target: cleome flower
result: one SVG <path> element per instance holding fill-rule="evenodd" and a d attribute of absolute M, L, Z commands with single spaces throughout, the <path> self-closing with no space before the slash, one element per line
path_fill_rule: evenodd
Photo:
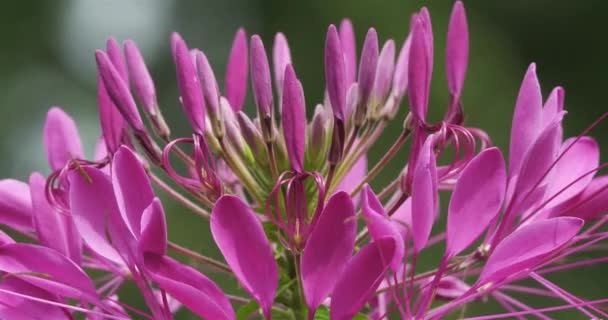
<path fill-rule="evenodd" d="M 434 42 L 430 13 L 425 7 L 411 16 L 410 29 L 399 49 L 392 38 L 380 45 L 376 29 L 369 28 L 359 55 L 349 19 L 328 27 L 324 51 L 325 101 L 314 105 L 308 103 L 285 34 L 276 34 L 269 59 L 262 37 L 238 30 L 232 43 L 223 87 L 217 83 L 214 68 L 203 50 L 191 48 L 178 33 L 171 34 L 170 45 L 183 112 L 192 130 L 188 137 L 173 137 L 158 102 L 154 81 L 136 44 L 129 39 L 121 45 L 110 37 L 104 50 L 95 51 L 101 136 L 92 159 L 85 156 L 74 120 L 59 107 L 49 109 L 42 137 L 52 174 L 32 173 L 27 183 L 11 179 L 0 180 L 0 233 L 0 319 L 173 319 L 178 311 L 190 312 L 203 319 L 439 319 L 451 313 L 476 319 L 523 318 L 529 315 L 548 320 L 562 310 L 573 309 L 590 319 L 608 318 L 605 299 L 592 300 L 570 292 L 547 278 L 553 273 L 608 262 L 608 257 L 580 254 L 605 248 L 608 201 L 608 178 L 595 175 L 607 165 L 600 163 L 598 143 L 587 134 L 607 116 L 607 112 L 577 137 L 563 138 L 564 88 L 556 87 L 544 102 L 534 63 L 528 66 L 516 101 L 507 160 L 482 129 L 466 126 L 462 96 L 468 62 L 468 24 L 463 3 L 455 2 L 447 31 L 446 69 L 449 97 L 442 120 L 434 124 L 427 119 L 434 58 Z M 208 224 L 224 262 L 171 242 L 159 192 L 171 197 Z M 393 121 L 402 121 L 402 132 L 378 162 L 368 168 L 367 152 L 382 139 L 383 130 Z M 369 185 L 410 139 L 410 152 L 401 170 L 392 172 L 392 181 L 377 192 Z M 494 300 L 505 309 L 495 314 L 472 314 L 468 305 Z M 121 295 L 124 284 L 133 283 L 146 306 L 131 306 Z M 417 260 L 434 246 L 444 248 L 431 269 Z M 238 291 L 213 282 L 217 272 L 239 283 Z M 250 82 L 256 113 L 253 117 L 243 111 Z M 540 296 L 548 301 L 540 308 L 520 297 Z M 440 199 L 450 200 L 446 211 L 440 209 Z M 403 120 L 398 110 L 409 107 Z"/>

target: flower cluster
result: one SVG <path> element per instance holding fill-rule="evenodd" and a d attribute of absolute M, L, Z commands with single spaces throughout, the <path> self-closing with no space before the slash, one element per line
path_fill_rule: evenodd
<path fill-rule="evenodd" d="M 205 319 L 363 319 L 438 319 L 456 310 L 463 315 L 467 304 L 493 299 L 505 308 L 504 313 L 482 316 L 475 319 L 522 318 L 528 314 L 547 320 L 556 311 L 575 308 L 588 318 L 606 318 L 606 300 L 585 300 L 548 281 L 547 274 L 608 261 L 608 257 L 590 258 L 579 253 L 603 248 L 608 206 L 608 178 L 594 175 L 601 169 L 598 144 L 587 134 L 606 114 L 579 136 L 563 139 L 564 90 L 557 86 L 543 103 L 534 63 L 527 70 L 515 105 L 508 163 L 483 130 L 466 126 L 461 96 L 468 62 L 468 26 L 462 2 L 454 5 L 448 28 L 445 65 L 450 99 L 443 119 L 435 124 L 426 121 L 434 58 L 430 13 L 425 7 L 412 16 L 409 33 L 398 53 L 394 40 L 386 40 L 381 48 L 374 28 L 367 32 L 358 60 L 353 26 L 347 19 L 328 28 L 325 44 L 325 101 L 315 106 L 311 121 L 307 121 L 307 102 L 284 34 L 275 35 L 271 65 L 261 38 L 254 34 L 248 43 L 243 29 L 234 38 L 222 91 L 204 51 L 190 48 L 176 32 L 170 42 L 184 114 L 192 129 L 191 137 L 173 138 L 160 109 L 153 81 L 135 42 L 108 40 L 106 49 L 94 52 L 98 69 L 98 103 L 102 134 L 92 161 L 85 157 L 74 120 L 57 106 L 48 111 L 43 136 L 51 174 L 32 173 L 28 183 L 10 179 L 0 180 L 0 223 L 10 229 L 10 235 L 0 231 L 0 319 L 73 319 L 81 312 L 89 319 L 171 319 L 182 308 Z M 155 191 L 164 192 L 210 224 L 212 236 L 225 261 L 219 261 L 169 241 L 164 209 Z M 406 101 L 410 105 L 400 134 L 381 159 L 368 170 L 367 154 Z M 378 194 L 368 185 L 410 139 L 409 161 Z M 120 289 L 127 281 L 136 285 L 147 307 L 142 311 L 120 301 Z M 434 269 L 420 271 L 417 259 L 423 251 L 438 244 L 446 248 Z M 240 295 L 228 295 L 207 276 L 221 272 L 240 284 Z M 257 114 L 254 120 L 242 111 L 250 80 Z M 541 296 L 554 303 L 539 309 L 513 295 Z M 440 219 L 439 197 L 449 198 L 446 219 Z M 184 256 L 197 265 L 183 263 Z M 195 267 L 203 265 L 206 275 Z"/>

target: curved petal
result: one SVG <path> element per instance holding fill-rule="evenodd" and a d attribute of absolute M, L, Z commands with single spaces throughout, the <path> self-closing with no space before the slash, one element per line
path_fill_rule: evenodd
<path fill-rule="evenodd" d="M 365 304 L 381 283 L 393 257 L 395 252 L 395 241 L 393 237 L 380 239 L 365 246 L 353 257 L 339 277 L 332 295 L 330 310 L 330 320 L 347 320 L 352 318 Z"/>
<path fill-rule="evenodd" d="M 36 172 L 29 177 L 33 211 L 33 221 L 37 236 L 40 243 L 45 246 L 56 250 L 72 260 L 77 264 L 80 264 L 81 256 L 81 238 L 74 225 L 71 215 L 59 212 L 48 203 L 46 196 L 46 179 L 40 174 Z"/>
<path fill-rule="evenodd" d="M 301 264 L 304 294 L 308 305 L 313 313 L 333 289 L 337 279 L 336 275 L 340 274 L 351 257 L 355 245 L 356 229 L 355 208 L 348 194 L 344 192 L 338 192 L 329 199 L 310 235 L 303 252 Z"/>
<path fill-rule="evenodd" d="M 595 219 L 603 213 L 608 212 L 608 176 L 602 176 L 592 180 L 589 184 L 583 191 L 573 198 L 559 205 L 551 210 L 551 215 L 554 216 L 561 215 L 578 217 L 586 220 L 589 219 Z"/>
<path fill-rule="evenodd" d="M 397 271 L 402 264 L 405 248 L 405 241 L 402 237 L 397 226 L 393 223 L 391 221 L 385 213 L 381 203 L 370 187 L 367 185 L 363 188 L 361 200 L 361 207 L 363 215 L 370 234 L 373 240 L 376 241 L 384 237 L 394 237 L 396 246 L 395 253 L 391 265 L 392 270 Z"/>
<path fill-rule="evenodd" d="M 69 174 L 70 190 L 69 196 L 72 216 L 76 227 L 88 248 L 100 256 L 113 262 L 120 265 L 124 265 L 125 263 L 108 238 L 106 233 L 107 227 L 110 222 L 108 216 L 112 211 L 118 216 L 118 209 L 113 194 L 112 186 L 109 177 L 99 169 L 89 168 L 84 168 L 84 174 L 78 171 L 74 171 Z"/>
<path fill-rule="evenodd" d="M 23 320 L 45 319 L 62 320 L 73 319 L 60 307 L 38 302 L 23 298 L 4 292 L 0 292 L 0 319 Z M 16 277 L 8 277 L 0 283 L 0 290 L 5 290 L 47 301 L 58 302 L 56 297 L 49 292 L 32 285 Z"/>
<path fill-rule="evenodd" d="M 469 47 L 469 35 L 466 14 L 462 1 L 456 1 L 453 7 L 449 23 L 447 38 L 446 53 L 446 72 L 450 94 L 458 99 L 460 96 L 465 78 L 468 61 Z"/>
<path fill-rule="evenodd" d="M 0 182 L 0 223 L 8 226 L 16 230 L 27 232 L 33 230 L 32 215 L 32 209 L 30 191 L 28 184 L 14 179 L 2 179 Z"/>
<path fill-rule="evenodd" d="M 589 174 L 572 185 L 569 185 L 585 174 L 598 167 L 600 159 L 599 146 L 593 138 L 589 137 L 581 137 L 574 145 L 576 138 L 572 138 L 568 139 L 563 143 L 559 154 L 565 153 L 558 161 L 552 170 L 556 173 L 551 176 L 546 194 L 547 198 L 552 197 L 561 191 L 546 207 L 549 208 L 568 200 L 584 190 L 593 178 L 593 174 Z M 571 148 L 566 152 L 567 148 Z"/>
<path fill-rule="evenodd" d="M 278 269 L 271 247 L 260 222 L 253 211 L 239 198 L 229 195 L 225 195 L 217 201 L 211 216 L 211 232 L 216 244 L 222 253 L 226 261 L 243 287 L 260 305 L 265 313 L 269 313 L 278 286 Z"/>
<path fill-rule="evenodd" d="M 240 28 L 235 35 L 228 60 L 225 81 L 225 87 L 226 97 L 235 112 L 242 110 L 246 95 L 248 72 L 248 48 L 247 44 L 246 33 L 244 29 Z"/>
<path fill-rule="evenodd" d="M 543 108 L 542 114 L 543 126 L 549 125 L 554 118 L 559 116 L 562 112 L 564 108 L 564 97 L 565 93 L 563 87 L 555 87 L 547 99 Z"/>
<path fill-rule="evenodd" d="M 71 159 L 83 159 L 83 151 L 77 128 L 73 119 L 59 107 L 53 107 L 48 111 L 43 133 L 43 142 L 45 146 L 48 161 L 50 166 L 53 171 L 62 169 Z"/>
<path fill-rule="evenodd" d="M 363 155 L 355 163 L 349 171 L 345 174 L 340 182 L 336 188 L 336 192 L 341 191 L 347 192 L 349 195 L 356 188 L 365 177 L 368 171 L 368 167 L 367 156 Z M 360 195 L 359 193 L 353 196 L 353 201 L 356 205 L 359 203 Z"/>
<path fill-rule="evenodd" d="M 141 218 L 141 234 L 138 242 L 140 250 L 144 253 L 152 253 L 165 256 L 167 247 L 167 228 L 164 210 L 160 201 L 157 197 L 152 202 L 144 211 Z"/>
<path fill-rule="evenodd" d="M 297 78 L 292 66 L 288 64 L 285 69 L 284 78 L 284 84 L 282 100 L 282 110 L 281 114 L 282 120 L 282 128 L 284 135 L 287 151 L 292 168 L 301 173 L 304 169 L 304 162 L 306 139 L 306 119 L 304 95 L 300 81 Z"/>
<path fill-rule="evenodd" d="M 129 228 L 136 238 L 140 236 L 140 229 L 141 217 L 144 211 L 155 197 L 147 175 L 140 161 L 134 153 L 123 145 L 114 156 L 112 164 L 112 182 L 114 189 L 114 193 L 119 210 Z"/>
<path fill-rule="evenodd" d="M 145 254 L 145 265 L 149 275 L 160 287 L 198 316 L 208 320 L 228 320 L 237 319 L 231 305 L 227 298 L 218 286 L 202 274 L 190 267 L 183 265 L 176 261 L 168 257 L 154 254 Z"/>
<path fill-rule="evenodd" d="M 437 178 L 435 157 L 432 148 L 434 136 L 430 135 L 426 140 L 420 151 L 420 155 L 416 161 L 416 166 L 414 170 L 412 184 L 412 228 L 415 251 L 419 252 L 425 247 L 432 230 L 432 226 L 437 215 L 438 209 Z"/>
<path fill-rule="evenodd" d="M 334 25 L 330 25 L 327 32 L 325 47 L 325 72 L 326 86 L 329 99 L 335 118 L 346 122 L 346 93 L 350 83 L 347 83 L 345 61 L 341 42 L 336 28 Z"/>
<path fill-rule="evenodd" d="M 566 243 L 572 239 L 581 229 L 583 225 L 583 220 L 578 218 L 568 217 L 559 217 L 550 219 L 542 220 L 532 223 L 519 229 L 500 242 L 494 251 L 490 256 L 481 274 L 477 283 L 480 285 L 490 282 L 496 282 L 529 268 L 540 262 L 550 254 L 558 250 Z"/>
<path fill-rule="evenodd" d="M 462 172 L 457 182 L 449 204 L 447 227 L 447 245 L 446 252 L 449 257 L 458 254 L 469 246 L 487 227 L 500 211 L 504 198 L 506 187 L 506 170 L 502 154 L 498 148 L 490 148 L 484 150 L 471 160 Z"/>
<path fill-rule="evenodd" d="M 542 98 L 540 86 L 536 73 L 536 66 L 533 62 L 527 70 L 520 88 L 515 108 L 512 124 L 509 154 L 509 175 L 512 177 L 518 174 L 524 157 L 528 149 L 532 145 L 543 129 L 542 124 Z"/>

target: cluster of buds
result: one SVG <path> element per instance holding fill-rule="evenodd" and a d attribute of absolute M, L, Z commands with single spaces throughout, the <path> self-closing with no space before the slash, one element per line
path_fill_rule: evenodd
<path fill-rule="evenodd" d="M 89 319 L 172 319 L 182 309 L 208 320 L 261 318 L 270 319 L 438 319 L 454 311 L 464 316 L 468 304 L 493 299 L 506 309 L 503 313 L 480 316 L 474 319 L 523 318 L 528 314 L 544 319 L 561 310 L 576 309 L 589 318 L 606 318 L 606 300 L 586 300 L 547 280 L 547 274 L 608 262 L 608 257 L 590 258 L 577 253 L 605 249 L 608 202 L 608 178 L 594 175 L 607 165 L 599 163 L 599 146 L 587 133 L 607 116 L 607 112 L 579 136 L 563 139 L 564 89 L 556 87 L 544 103 L 533 63 L 526 72 L 515 106 L 508 163 L 483 130 L 466 126 L 462 98 L 469 51 L 468 26 L 462 2 L 454 5 L 448 28 L 445 65 L 450 98 L 442 121 L 427 122 L 434 55 L 433 35 L 429 11 L 425 7 L 412 16 L 409 31 L 399 51 L 391 38 L 381 46 L 375 28 L 368 29 L 358 60 L 353 26 L 347 19 L 328 28 L 325 44 L 325 101 L 316 105 L 309 122 L 303 86 L 297 75 L 285 34 L 278 33 L 274 39 L 271 64 L 261 37 L 254 34 L 248 43 L 244 29 L 237 30 L 229 56 L 223 91 L 218 84 L 211 64 L 202 49 L 190 49 L 177 32 L 169 39 L 180 93 L 179 102 L 192 129 L 191 137 L 174 138 L 162 114 L 153 80 L 134 41 L 108 40 L 106 49 L 96 51 L 99 111 L 102 135 L 92 161 L 85 158 L 75 122 L 57 106 L 49 110 L 43 134 L 51 175 L 32 174 L 28 183 L 10 179 L 0 180 L 0 224 L 10 228 L 10 235 L 0 231 L 0 319 L 74 319 L 79 312 Z M 172 197 L 210 225 L 212 236 L 225 261 L 217 260 L 169 241 L 165 212 L 156 191 Z M 367 152 L 379 141 L 405 101 L 410 105 L 399 135 L 378 162 L 368 168 Z M 410 139 L 409 159 L 378 194 L 369 185 Z M 121 288 L 129 281 L 137 287 L 147 307 L 140 311 L 120 299 Z M 436 259 L 436 268 L 421 271 L 417 259 L 428 247 L 444 245 L 444 254 Z M 227 294 L 207 276 L 220 272 L 240 283 L 239 295 Z M 512 293 L 563 301 L 543 308 L 531 307 Z M 256 112 L 253 119 L 243 111 L 250 78 Z M 439 197 L 449 198 L 446 219 L 440 219 Z M 179 256 L 197 264 L 180 263 Z M 205 274 L 194 267 L 205 265 Z"/>

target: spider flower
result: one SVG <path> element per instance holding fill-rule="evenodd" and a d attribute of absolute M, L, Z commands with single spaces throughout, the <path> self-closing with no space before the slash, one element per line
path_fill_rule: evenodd
<path fill-rule="evenodd" d="M 544 319 L 563 309 L 574 309 L 587 318 L 606 318 L 606 299 L 595 300 L 571 292 L 548 279 L 552 273 L 608 262 L 608 256 L 590 258 L 577 253 L 605 249 L 608 202 L 608 178 L 601 173 L 599 146 L 589 134 L 608 112 L 577 137 L 564 138 L 565 90 L 557 86 L 544 101 L 534 63 L 526 70 L 515 104 L 508 160 L 482 129 L 465 125 L 465 79 L 469 57 L 468 21 L 463 3 L 456 1 L 448 24 L 445 66 L 449 98 L 443 119 L 433 124 L 427 118 L 428 110 L 437 106 L 430 96 L 435 46 L 430 14 L 426 7 L 415 13 L 401 39 L 382 39 L 375 28 L 369 28 L 359 54 L 353 24 L 346 19 L 327 28 L 323 64 L 326 95 L 321 103 L 309 104 L 285 33 L 276 33 L 269 61 L 262 37 L 254 34 L 248 44 L 246 30 L 238 28 L 229 53 L 224 86 L 218 85 L 212 57 L 173 32 L 169 50 L 175 63 L 178 94 L 173 106 L 160 106 L 161 95 L 135 42 L 128 40 L 122 45 L 110 37 L 104 50 L 96 50 L 98 99 L 101 133 L 93 158 L 85 156 L 75 121 L 59 107 L 50 108 L 43 130 L 43 142 L 51 174 L 31 173 L 28 183 L 12 179 L 0 180 L 0 224 L 11 232 L 0 231 L 0 319 L 74 319 L 82 314 L 88 319 L 174 319 L 188 312 L 203 319 L 362 319 L 438 319 L 449 314 L 471 312 L 467 306 L 494 300 L 506 310 L 500 314 L 465 314 L 476 319 L 520 318 L 529 315 Z M 210 226 L 213 243 L 206 243 L 202 252 L 181 246 L 169 240 L 175 230 L 167 222 L 160 194 L 170 197 Z M 161 111 L 178 110 L 179 104 L 192 131 L 187 137 L 173 137 Z M 383 130 L 395 119 L 402 124 L 402 131 L 375 163 L 367 156 L 372 147 L 382 143 Z M 144 304 L 134 305 L 122 292 L 127 282 L 137 289 Z M 256 113 L 252 118 L 244 111 L 250 82 Z M 542 297 L 550 301 L 542 308 L 531 305 L 521 295 Z M 213 281 L 221 275 L 239 286 L 221 287 Z M 393 179 L 374 192 L 380 172 Z M 409 139 L 410 149 L 407 158 L 395 159 Z M 222 261 L 206 255 L 212 246 L 218 247 Z M 397 119 L 399 109 L 409 104 L 406 117 Z M 403 166 L 389 173 L 390 161 Z M 440 208 L 441 198 L 450 202 L 446 209 Z"/>

